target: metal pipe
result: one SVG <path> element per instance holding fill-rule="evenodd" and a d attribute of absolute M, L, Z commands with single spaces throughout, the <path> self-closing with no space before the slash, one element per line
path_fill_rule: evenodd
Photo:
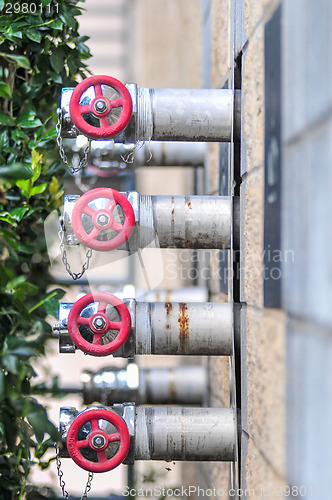
<path fill-rule="evenodd" d="M 138 302 L 136 306 L 136 333 L 135 338 L 136 354 L 194 355 L 230 355 L 232 351 L 233 316 L 231 303 L 146 303 Z"/>
<path fill-rule="evenodd" d="M 126 211 L 132 211 L 135 218 L 135 226 L 129 240 L 124 243 L 118 243 L 118 248 L 133 252 L 141 248 L 177 248 L 200 249 L 228 249 L 231 245 L 233 214 L 233 197 L 224 196 L 154 196 L 140 195 L 134 191 L 123 193 L 126 199 L 121 203 L 126 206 Z M 113 244 L 114 231 L 103 230 L 103 242 L 97 241 L 89 234 L 94 226 L 98 231 L 102 230 L 90 216 L 84 215 L 83 197 L 88 195 L 91 207 L 95 210 L 104 211 L 108 201 L 105 197 L 105 190 L 108 194 L 107 188 L 97 188 L 92 192 L 88 192 L 80 198 L 76 195 L 69 195 L 65 197 L 63 216 L 65 239 L 66 245 L 77 245 L 80 241 L 73 228 L 73 212 L 82 222 L 82 229 L 78 230 L 84 234 L 84 244 L 90 248 L 106 250 L 116 248 Z M 121 195 L 114 190 L 109 191 L 113 194 Z M 81 206 L 78 210 L 75 206 L 76 202 Z"/>
<path fill-rule="evenodd" d="M 155 141 L 150 143 L 146 142 L 142 147 L 137 149 L 134 153 L 134 162 L 135 166 L 166 166 L 199 167 L 204 165 L 207 152 L 207 144 L 204 142 L 181 142 L 171 141 L 167 142 L 163 141 Z"/>
<path fill-rule="evenodd" d="M 199 167 L 204 165 L 205 159 L 207 152 L 207 144 L 204 142 L 181 142 L 171 141 L 167 142 L 163 141 L 146 142 L 139 147 L 134 144 L 115 143 L 112 141 L 91 141 L 89 159 L 89 163 L 102 171 L 110 168 L 114 169 L 118 168 L 121 170 L 126 167 L 161 167 L 165 166 L 186 167 Z M 86 141 L 81 145 L 81 140 L 82 136 L 76 139 L 74 146 L 68 141 L 66 145 L 66 153 L 69 158 L 77 164 L 84 153 L 86 146 Z"/>
<path fill-rule="evenodd" d="M 232 354 L 233 322 L 233 307 L 231 303 L 185 303 L 157 302 L 153 303 L 137 302 L 132 299 L 124 299 L 124 304 L 130 313 L 131 321 L 131 329 L 126 340 L 113 351 L 106 330 L 105 335 L 105 344 L 101 347 L 98 355 L 106 355 L 112 353 L 116 357 L 133 357 L 137 355 L 220 355 L 227 356 Z M 72 330 L 68 332 L 68 316 L 74 303 L 60 303 L 58 317 L 60 322 L 52 327 L 54 331 L 59 331 L 59 349 L 61 353 L 74 353 L 76 349 L 74 338 L 81 341 L 81 333 L 76 329 L 80 319 L 73 320 L 71 326 Z M 93 302 L 93 295 L 92 302 L 86 307 L 82 307 L 79 311 L 83 316 L 89 318 L 96 314 L 98 309 L 98 302 Z M 81 348 L 84 352 L 95 353 L 89 342 L 84 341 Z M 110 306 L 107 310 L 108 318 L 115 320 L 114 308 Z M 85 327 L 85 333 L 93 337 L 93 333 L 90 327 Z"/>
<path fill-rule="evenodd" d="M 229 408 L 191 408 L 169 407 L 137 407 L 135 423 L 135 460 L 198 461 L 235 461 L 236 437 L 236 423 L 235 412 Z"/>
<path fill-rule="evenodd" d="M 231 138 L 233 111 L 233 91 L 225 89 L 184 89 L 157 88 L 153 89 L 138 89 L 137 140 L 146 141 L 153 140 L 173 141 L 171 140 L 188 141 L 230 142 Z M 145 113 L 141 111 L 145 108 L 151 108 L 151 114 L 147 118 Z M 151 119 L 150 127 L 140 122 L 147 119 Z"/>
<path fill-rule="evenodd" d="M 155 238 L 157 238 L 156 245 L 162 248 L 188 248 L 195 249 L 230 248 L 231 240 L 232 212 L 232 197 L 208 196 L 140 196 L 140 249 L 148 245 L 151 241 L 151 233 L 153 229 Z"/>
<path fill-rule="evenodd" d="M 96 136 L 91 130 L 90 124 L 99 119 L 98 115 L 92 111 L 87 113 L 86 126 L 79 125 L 81 132 L 77 130 L 73 123 L 77 123 L 75 115 L 73 120 L 69 111 L 69 104 L 72 100 L 73 88 L 66 88 L 62 89 L 60 108 L 61 112 L 62 137 L 76 137 L 80 132 L 90 138 L 107 139 L 112 138 L 115 142 L 126 143 L 134 143 L 142 141 L 175 141 L 214 142 L 231 142 L 233 134 L 236 141 L 240 135 L 240 91 L 234 91 L 230 89 L 201 89 L 137 88 L 137 84 L 127 83 L 125 91 L 131 100 L 132 113 L 124 129 L 116 135 L 109 135 L 107 130 L 103 131 L 101 126 Z M 86 105 L 92 104 L 95 94 L 92 87 L 84 91 L 85 85 L 83 81 L 81 95 Z M 74 100 L 78 107 L 77 95 L 81 92 L 77 88 Z M 103 85 L 104 77 L 100 76 L 98 81 Z M 108 83 L 104 82 L 107 89 Z"/>
<path fill-rule="evenodd" d="M 135 293 L 137 301 L 152 302 L 183 302 L 187 301 L 194 302 L 208 302 L 208 291 L 206 287 L 192 286 L 190 287 L 184 287 L 177 289 L 155 289 L 147 291 L 136 289 Z"/>
<path fill-rule="evenodd" d="M 208 383 L 206 370 L 201 366 L 188 366 L 141 369 L 134 363 L 130 363 L 124 368 L 111 367 L 102 369 L 96 372 L 86 370 L 82 373 L 81 380 L 83 384 L 82 393 L 84 404 L 91 404 L 95 402 L 99 402 L 104 405 L 109 406 L 119 401 L 132 401 L 138 404 L 178 404 L 201 405 Z"/>
<path fill-rule="evenodd" d="M 91 431 L 91 420 L 95 420 L 99 410 L 104 411 L 103 416 L 99 413 L 98 425 L 101 432 L 114 433 L 115 429 L 110 422 L 114 413 L 123 420 L 126 425 L 129 439 L 127 456 L 122 463 L 132 464 L 137 460 L 192 461 L 236 461 L 237 429 L 236 411 L 231 408 L 212 408 L 153 406 L 136 406 L 130 402 L 107 407 L 88 407 L 80 413 L 73 407 L 64 407 L 60 409 L 59 429 L 61 438 L 60 456 L 68 457 L 67 440 L 69 440 L 70 446 L 79 449 L 77 439 L 72 436 L 73 425 L 80 434 L 80 439 L 87 439 L 87 446 L 91 446 L 89 438 Z M 80 454 L 78 450 L 73 458 L 80 466 Z M 121 462 L 120 459 L 114 467 L 110 462 L 110 467 L 103 470 L 110 470 Z M 120 439 L 124 439 L 125 433 L 122 429 Z M 114 456 L 109 460 L 116 460 L 117 450 Z M 74 421 L 79 417 L 80 423 Z"/>

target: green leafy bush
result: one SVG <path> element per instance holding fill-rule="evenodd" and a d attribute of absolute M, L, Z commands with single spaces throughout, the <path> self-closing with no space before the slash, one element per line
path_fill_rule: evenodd
<path fill-rule="evenodd" d="M 9 500 L 23 498 L 26 480 L 32 466 L 37 462 L 43 469 L 49 465 L 42 460 L 47 447 L 47 439 L 57 440 L 57 431 L 48 419 L 46 411 L 31 394 L 31 380 L 35 375 L 33 365 L 37 356 L 44 355 L 44 342 L 51 329 L 44 319 L 49 312 L 53 315 L 63 291 L 56 289 L 47 293 L 52 283 L 48 271 L 48 259 L 43 229 L 43 222 L 49 213 L 61 205 L 63 192 L 60 180 L 66 172 L 57 155 L 55 123 L 61 87 L 74 85 L 77 76 L 86 77 L 86 67 L 84 60 L 90 56 L 88 47 L 84 43 L 88 37 L 79 37 L 77 17 L 81 12 L 74 1 L 62 0 L 44 0 L 21 2 L 0 0 L 0 174 L 0 414 L 0 498 Z M 31 454 L 31 447 L 36 452 Z"/>

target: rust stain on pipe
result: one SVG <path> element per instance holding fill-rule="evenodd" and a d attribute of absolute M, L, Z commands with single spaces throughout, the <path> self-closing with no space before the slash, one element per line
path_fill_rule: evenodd
<path fill-rule="evenodd" d="M 178 315 L 179 333 L 180 351 L 182 354 L 186 353 L 187 342 L 189 339 L 189 326 L 188 305 L 185 303 L 179 303 L 179 315 Z"/>
<path fill-rule="evenodd" d="M 185 197 L 185 202 L 187 206 L 188 210 L 192 210 L 192 205 L 189 197 Z"/>
<path fill-rule="evenodd" d="M 169 318 L 172 312 L 173 307 L 171 302 L 165 302 L 166 316 L 168 318 Z M 167 321 L 166 325 L 166 329 L 169 330 L 170 330 L 171 326 L 169 322 Z"/>

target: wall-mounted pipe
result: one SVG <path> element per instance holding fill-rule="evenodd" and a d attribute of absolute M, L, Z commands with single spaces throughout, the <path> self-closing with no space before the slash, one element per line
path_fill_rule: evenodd
<path fill-rule="evenodd" d="M 65 457 L 69 455 L 79 466 L 89 471 L 104 472 L 113 469 L 122 462 L 130 464 L 137 460 L 194 461 L 236 461 L 236 412 L 230 408 L 143 407 L 137 407 L 127 403 L 110 408 L 98 407 L 90 407 L 80 413 L 74 408 L 61 408 L 60 413 L 60 431 L 62 446 L 61 454 Z"/>
<path fill-rule="evenodd" d="M 90 148 L 89 160 L 85 169 L 85 174 L 105 176 L 110 172 L 114 173 L 116 171 L 121 172 L 126 168 L 153 167 L 199 167 L 204 166 L 207 149 L 207 144 L 203 142 L 179 142 L 171 141 L 167 142 L 163 141 L 146 142 L 138 147 L 134 144 L 129 144 L 115 143 L 106 139 L 105 141 L 91 141 Z M 65 148 L 67 157 L 71 162 L 75 168 L 77 168 L 86 147 L 86 140 L 81 147 L 80 135 L 76 140 L 74 144 L 67 144 Z"/>
<path fill-rule="evenodd" d="M 112 77 L 95 75 L 84 80 L 75 88 L 62 88 L 60 108 L 61 116 L 61 137 L 74 137 L 80 133 L 92 139 L 112 139 L 117 142 L 134 143 L 141 141 L 184 141 L 231 142 L 234 124 L 234 137 L 239 138 L 240 120 L 240 94 L 229 89 L 187 89 L 137 88 L 136 84 L 123 84 Z"/>
<path fill-rule="evenodd" d="M 231 242 L 233 215 L 233 201 L 231 197 L 209 196 L 141 196 L 136 192 L 120 193 L 112 188 L 95 188 L 80 196 L 66 196 L 61 222 L 64 232 L 65 244 L 72 245 L 82 243 L 90 248 L 100 251 L 107 251 L 119 248 L 133 252 L 140 248 L 150 247 L 169 248 L 214 249 L 230 248 Z"/>
<path fill-rule="evenodd" d="M 206 369 L 201 366 L 181 366 L 157 368 L 140 368 L 134 363 L 130 363 L 124 368 L 107 367 L 96 372 L 85 370 L 81 375 L 83 403 L 87 405 L 98 402 L 106 406 L 110 406 L 118 401 L 132 401 L 138 404 L 169 404 L 198 405 L 202 404 L 208 382 Z"/>
<path fill-rule="evenodd" d="M 132 357 L 136 354 L 203 355 L 231 355 L 233 338 L 233 309 L 231 303 L 153 303 L 137 302 L 132 299 L 122 301 L 111 294 L 102 292 L 96 292 L 84 296 L 74 303 L 60 303 L 59 310 L 59 323 L 53 326 L 53 330 L 59 333 L 59 344 L 60 352 L 67 353 L 74 353 L 77 347 L 84 352 L 97 356 L 111 355 L 124 357 Z"/>
<path fill-rule="evenodd" d="M 33 387 L 32 392 L 36 394 L 43 394 L 47 392 L 55 395 L 72 394 L 81 394 L 84 405 L 89 405 L 97 402 L 103 405 L 109 406 L 119 401 L 131 401 L 137 404 L 164 404 L 201 405 L 205 396 L 208 381 L 206 369 L 200 365 L 148 368 L 139 368 L 136 363 L 128 363 L 127 366 L 121 368 L 112 366 L 107 367 L 94 372 L 90 370 L 84 370 L 80 376 L 81 385 L 68 387 L 64 386 L 48 387 Z"/>

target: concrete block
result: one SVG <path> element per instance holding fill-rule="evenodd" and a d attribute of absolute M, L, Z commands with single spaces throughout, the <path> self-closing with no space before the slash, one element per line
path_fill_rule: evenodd
<path fill-rule="evenodd" d="M 242 174 L 264 164 L 264 30 L 261 26 L 249 41 L 242 60 L 242 84 L 243 88 L 242 111 L 241 160 L 241 172 Z"/>
<path fill-rule="evenodd" d="M 247 311 L 247 403 L 247 414 L 249 439 L 248 444 L 248 453 L 246 461 L 247 487 L 258 487 L 256 485 L 272 488 L 285 475 L 285 429 L 286 415 L 285 411 L 286 395 L 286 376 L 285 372 L 286 354 L 285 317 L 282 311 L 270 310 L 259 310 L 248 306 Z"/>
<path fill-rule="evenodd" d="M 229 380 L 229 357 L 212 357 L 209 361 L 209 377 L 210 399 L 210 405 L 213 407 L 230 407 Z"/>
<path fill-rule="evenodd" d="M 331 283 L 332 263 L 330 256 L 330 250 L 332 243 L 331 220 L 331 197 L 328 189 L 323 186 L 332 186 L 332 118 L 329 122 L 316 129 L 311 130 L 298 141 L 285 146 L 284 150 L 282 196 L 282 241 L 284 261 L 283 266 L 283 302 L 285 309 L 295 315 L 308 318 L 321 324 L 332 325 L 332 287 Z"/>
<path fill-rule="evenodd" d="M 241 281 L 240 300 L 256 307 L 263 307 L 263 281 L 264 277 L 263 260 L 263 225 L 264 203 L 264 173 L 263 168 L 259 168 L 245 177 L 241 185 L 240 198 L 241 221 L 240 240 L 240 255 Z"/>
<path fill-rule="evenodd" d="M 245 24 L 245 31 L 248 39 L 250 40 L 255 32 L 259 26 L 265 23 L 271 16 L 277 7 L 281 2 L 281 0 L 244 0 Z"/>
<path fill-rule="evenodd" d="M 332 5 L 328 0 L 318 0 L 314 2 L 310 0 L 296 0 L 289 2 L 284 2 L 284 30 L 283 45 L 284 65 L 283 69 L 284 81 L 284 136 L 286 141 L 304 132 L 309 126 L 325 119 L 327 111 L 332 105 L 332 89 L 331 85 L 332 63 L 332 41 L 331 37 Z"/>
<path fill-rule="evenodd" d="M 331 329 L 325 329 L 314 323 L 291 319 L 287 326 L 287 370 L 288 374 L 287 387 L 287 463 L 288 479 L 290 484 L 306 487 L 308 497 L 319 498 L 328 498 L 332 487 L 332 479 L 329 466 L 332 462 L 332 440 L 331 436 L 332 390 L 331 382 L 332 372 L 332 340 Z"/>
<path fill-rule="evenodd" d="M 230 0 L 212 0 L 211 5 L 211 84 L 213 88 L 222 88 L 229 75 L 231 63 L 230 63 L 232 55 L 231 52 L 232 47 L 230 45 L 230 31 L 231 27 L 230 22 Z"/>
<path fill-rule="evenodd" d="M 201 87 L 202 79 L 201 67 L 202 57 L 202 17 L 200 0 L 167 0 L 142 0 L 134 3 L 135 37 L 134 41 L 136 49 L 135 66 L 136 81 L 140 87 L 169 87 L 190 88 Z"/>

